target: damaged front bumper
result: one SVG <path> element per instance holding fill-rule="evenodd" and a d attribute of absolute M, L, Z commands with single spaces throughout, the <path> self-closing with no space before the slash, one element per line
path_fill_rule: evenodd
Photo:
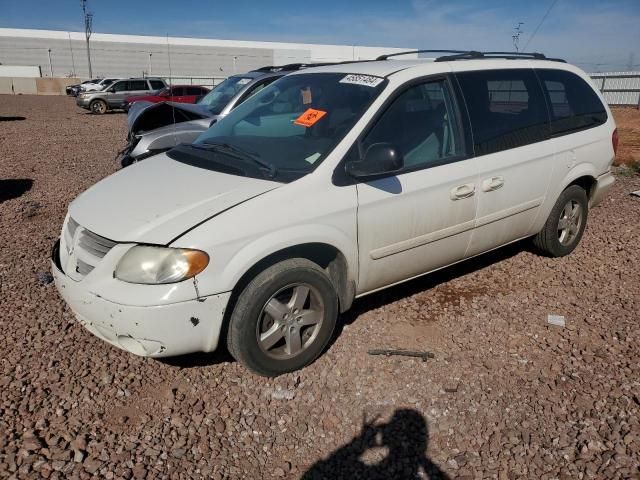
<path fill-rule="evenodd" d="M 218 342 L 225 309 L 230 296 L 230 292 L 200 298 L 188 301 L 150 306 L 136 306 L 126 305 L 107 300 L 92 292 L 80 281 L 73 280 L 63 272 L 59 258 L 59 241 L 52 251 L 51 268 L 57 290 L 73 312 L 82 326 L 101 339 L 113 345 L 136 355 L 154 357 L 166 357 L 201 351 L 208 352 L 215 350 Z"/>

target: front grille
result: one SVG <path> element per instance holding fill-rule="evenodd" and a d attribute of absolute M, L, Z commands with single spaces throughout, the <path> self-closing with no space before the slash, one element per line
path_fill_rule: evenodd
<path fill-rule="evenodd" d="M 71 218 L 69 218 L 68 225 L 65 234 L 65 242 L 68 253 L 71 253 L 74 237 L 79 228 L 77 244 L 73 252 L 76 259 L 76 272 L 82 276 L 85 276 L 91 272 L 105 256 L 117 243 L 94 233 L 84 228 Z"/>

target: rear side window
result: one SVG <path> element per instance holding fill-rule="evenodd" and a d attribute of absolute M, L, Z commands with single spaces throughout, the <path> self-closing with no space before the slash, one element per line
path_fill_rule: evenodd
<path fill-rule="evenodd" d="M 549 138 L 550 132 L 548 115 L 542 91 L 533 70 L 527 69 L 506 69 L 496 70 L 461 72 L 456 74 L 463 93 L 471 121 L 475 155 L 485 155 L 538 142 Z"/>
<path fill-rule="evenodd" d="M 580 77 L 570 72 L 559 70 L 542 70 L 536 70 L 542 84 L 547 97 L 551 118 L 551 131 L 553 135 L 561 135 L 601 125 L 607 121 L 607 113 L 602 103 L 592 88 Z"/>
<path fill-rule="evenodd" d="M 125 91 L 129 89 L 128 87 L 129 83 L 128 81 L 121 81 L 113 84 L 112 88 L 113 88 L 115 92 Z"/>
<path fill-rule="evenodd" d="M 173 87 L 171 91 L 172 95 L 175 96 L 181 96 L 185 95 L 185 88 L 181 87 Z"/>
<path fill-rule="evenodd" d="M 186 95 L 195 96 L 199 96 L 204 94 L 202 89 L 198 87 L 187 87 L 186 90 Z"/>
<path fill-rule="evenodd" d="M 165 88 L 165 84 L 161 81 L 157 80 L 150 80 L 151 88 L 151 89 L 156 90 L 162 89 Z"/>
<path fill-rule="evenodd" d="M 129 83 L 129 90 L 133 91 L 142 90 L 148 90 L 147 83 L 145 80 L 130 80 Z"/>

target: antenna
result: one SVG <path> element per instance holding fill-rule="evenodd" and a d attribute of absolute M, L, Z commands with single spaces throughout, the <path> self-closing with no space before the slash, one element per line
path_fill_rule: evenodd
<path fill-rule="evenodd" d="M 524 33 L 521 27 L 525 23 L 523 22 L 518 22 L 514 28 L 514 32 L 512 36 L 513 45 L 517 53 L 518 51 L 519 53 L 519 42 L 521 34 Z"/>
<path fill-rule="evenodd" d="M 80 0 L 83 12 L 85 31 L 86 45 L 88 65 L 89 78 L 93 78 L 91 61 L 90 48 L 90 38 L 92 34 L 92 24 L 93 14 L 87 12 L 86 7 L 87 0 Z"/>

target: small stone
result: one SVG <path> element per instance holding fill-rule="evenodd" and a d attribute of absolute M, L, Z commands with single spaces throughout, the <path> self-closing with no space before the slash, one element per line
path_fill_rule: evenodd
<path fill-rule="evenodd" d="M 41 271 L 36 273 L 36 275 L 38 282 L 42 285 L 47 285 L 53 282 L 54 279 L 50 272 L 45 272 Z"/>

